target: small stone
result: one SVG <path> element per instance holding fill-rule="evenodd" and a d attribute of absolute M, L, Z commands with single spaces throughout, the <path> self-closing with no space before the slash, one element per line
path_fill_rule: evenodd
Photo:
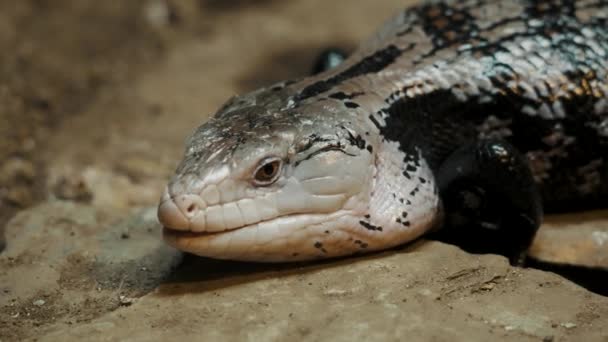
<path fill-rule="evenodd" d="M 575 323 L 569 322 L 565 322 L 567 323 L 561 323 L 561 326 L 567 329 L 571 329 L 576 327 L 577 325 Z"/>
<path fill-rule="evenodd" d="M 506 326 L 503 328 L 507 331 L 511 331 L 515 329 L 515 327 L 511 326 Z"/>
<path fill-rule="evenodd" d="M 33 305 L 34 305 L 39 307 L 44 305 L 46 303 L 45 300 L 41 299 L 39 299 L 35 301 L 34 300 Z"/>
<path fill-rule="evenodd" d="M 122 306 L 129 306 L 134 303 L 135 299 L 135 298 L 128 297 L 123 295 L 120 295 L 119 298 L 121 307 Z"/>
<path fill-rule="evenodd" d="M 495 286 L 495 284 L 493 283 L 485 283 L 487 284 L 483 284 L 480 288 L 481 290 L 486 291 L 491 291 Z"/>
<path fill-rule="evenodd" d="M 344 290 L 338 289 L 328 289 L 324 294 L 328 296 L 337 297 L 343 296 L 347 294 L 348 294 L 348 292 Z"/>

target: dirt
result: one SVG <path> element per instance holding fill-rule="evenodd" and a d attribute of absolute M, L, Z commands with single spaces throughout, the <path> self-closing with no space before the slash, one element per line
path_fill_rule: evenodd
<path fill-rule="evenodd" d="M 229 97 L 274 81 L 308 74 L 315 56 L 328 46 L 351 49 L 403 5 L 403 1 L 387 0 L 354 4 L 348 1 L 289 1 L 151 0 L 129 1 L 58 0 L 54 1 L 0 1 L 0 73 L 0 215 L 0 236 L 6 236 L 6 248 L 0 255 L 0 341 L 150 338 L 300 339 L 388 339 L 525 340 L 608 340 L 608 300 L 552 273 L 536 270 L 511 268 L 502 257 L 471 255 L 438 242 L 421 241 L 403 249 L 370 256 L 322 263 L 278 266 L 222 262 L 186 256 L 162 244 L 153 212 L 161 190 L 182 154 L 184 139 Z M 542 239 L 576 241 L 591 254 L 567 254 L 565 244 L 542 243 L 535 248 L 538 259 L 555 263 L 555 256 L 568 255 L 568 262 L 606 268 L 604 237 L 608 232 L 605 213 L 590 217 L 586 233 L 573 236 L 562 227 L 585 224 L 586 220 L 558 218 L 548 224 Z"/>
<path fill-rule="evenodd" d="M 122 340 L 126 339 L 157 340 L 175 339 L 282 340 L 293 338 L 308 340 L 400 340 L 406 336 L 418 340 L 573 340 L 600 341 L 608 338 L 608 298 L 593 293 L 551 272 L 511 267 L 504 257 L 493 255 L 474 255 L 440 242 L 421 240 L 398 249 L 372 255 L 321 262 L 278 265 L 220 261 L 183 255 L 161 242 L 154 206 L 127 214 L 108 215 L 87 204 L 56 200 L 22 211 L 9 223 L 7 231 L 8 248 L 0 257 L 0 292 L 0 335 L 3 340 Z"/>
<path fill-rule="evenodd" d="M 0 132 L 0 159 L 2 163 L 0 170 L 0 226 L 4 226 L 7 221 L 17 210 L 25 208 L 48 197 L 47 161 L 42 154 L 48 151 L 46 145 L 58 132 L 63 122 L 79 117 L 92 106 L 101 91 L 131 80 L 139 71 L 141 65 L 159 59 L 162 54 L 162 40 L 148 28 L 141 15 L 142 5 L 135 2 L 114 3 L 110 2 L 96 3 L 89 1 L 59 1 L 51 3 L 42 1 L 27 0 L 18 2 L 0 1 L 0 46 L 3 52 L 0 57 Z M 52 151 L 55 155 L 63 151 Z"/>

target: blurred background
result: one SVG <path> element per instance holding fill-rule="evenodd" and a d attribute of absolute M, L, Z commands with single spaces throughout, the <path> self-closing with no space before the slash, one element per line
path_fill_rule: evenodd
<path fill-rule="evenodd" d="M 161 189 L 181 157 L 185 138 L 229 97 L 272 82 L 308 74 L 316 55 L 329 45 L 351 48 L 403 5 L 403 1 L 386 0 L 354 5 L 350 1 L 194 0 L 149 0 L 115 1 L 75 0 L 0 0 L 0 189 L 0 228 L 17 212 L 49 198 L 72 200 L 115 211 L 156 204 Z"/>

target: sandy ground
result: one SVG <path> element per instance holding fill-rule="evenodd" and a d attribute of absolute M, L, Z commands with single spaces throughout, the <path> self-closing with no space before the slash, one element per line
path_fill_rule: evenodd
<path fill-rule="evenodd" d="M 159 241 L 154 208 L 140 210 L 128 216 L 103 214 L 92 206 L 63 201 L 51 201 L 18 214 L 7 228 L 8 247 L 0 260 L 0 292 L 0 336 L 7 341 L 28 339 L 46 341 L 85 340 L 223 340 L 280 341 L 293 339 L 342 341 L 367 340 L 510 341 L 605 341 L 608 337 L 608 298 L 592 293 L 551 272 L 510 267 L 505 257 L 472 255 L 452 246 L 432 241 L 419 241 L 399 249 L 362 257 L 306 264 L 273 265 L 227 262 L 182 255 Z"/>
<path fill-rule="evenodd" d="M 0 0 L 0 49 L 0 79 L 0 227 L 5 227 L 6 249 L 0 256 L 0 341 L 31 339 L 53 340 L 191 337 L 280 340 L 288 338 L 345 340 L 355 338 L 379 339 L 534 340 L 608 340 L 608 300 L 550 272 L 511 268 L 502 257 L 470 255 L 443 243 L 421 241 L 398 251 L 313 265 L 268 266 L 214 261 L 182 255 L 160 242 L 153 206 L 181 155 L 185 138 L 229 97 L 271 82 L 308 74 L 314 56 L 327 45 L 351 49 L 403 5 L 402 1 L 386 0 L 354 4 L 348 1 L 255 1 L 187 0 L 107 1 L 61 0 L 50 2 L 27 0 L 17 2 Z M 608 262 L 608 214 L 600 212 L 551 218 L 539 236 L 532 253 L 544 262 L 594 266 L 563 274 L 596 291 L 605 293 Z M 589 274 L 583 282 L 580 273 Z"/>

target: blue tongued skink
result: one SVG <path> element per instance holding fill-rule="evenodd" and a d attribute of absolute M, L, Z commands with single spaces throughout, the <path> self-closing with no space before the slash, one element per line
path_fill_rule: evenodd
<path fill-rule="evenodd" d="M 408 242 L 439 226 L 478 225 L 497 234 L 499 242 L 526 249 L 542 220 L 543 211 L 603 206 L 608 197 L 608 0 L 530 0 L 430 1 L 400 12 L 339 66 L 307 78 L 275 84 L 229 100 L 211 119 L 198 128 L 190 139 L 182 162 L 165 190 L 158 211 L 166 242 L 182 250 L 212 258 L 280 262 L 333 257 L 384 249 Z"/>

